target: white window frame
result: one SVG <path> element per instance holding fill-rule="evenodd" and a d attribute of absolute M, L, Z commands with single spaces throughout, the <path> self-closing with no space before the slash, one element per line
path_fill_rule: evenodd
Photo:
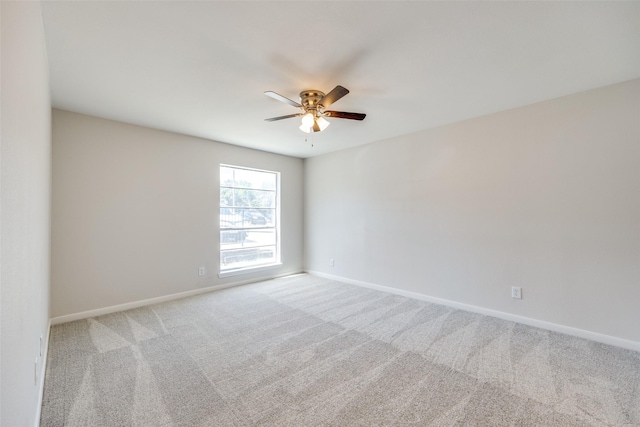
<path fill-rule="evenodd" d="M 218 262 L 219 272 L 218 277 L 221 278 L 244 274 L 253 273 L 276 268 L 282 265 L 281 260 L 281 240 L 280 235 L 281 231 L 280 220 L 280 210 L 281 206 L 280 199 L 281 195 L 280 187 L 281 173 L 276 171 L 260 169 L 220 163 L 218 170 L 218 177 L 220 180 L 220 172 L 222 167 L 274 174 L 276 179 L 275 194 L 275 207 L 273 215 L 275 216 L 274 225 L 276 242 L 275 243 L 275 260 L 263 263 L 235 268 L 224 269 L 221 261 L 222 253 L 222 242 L 220 238 L 222 229 L 220 225 L 220 210 L 226 206 L 220 205 L 220 197 L 218 197 L 219 208 L 218 211 L 218 229 L 219 243 L 218 247 L 220 256 Z M 218 187 L 218 195 L 222 188 L 236 188 L 245 189 L 245 187 L 232 187 L 226 186 L 220 181 Z M 250 230 L 253 228 L 247 228 L 244 230 Z"/>

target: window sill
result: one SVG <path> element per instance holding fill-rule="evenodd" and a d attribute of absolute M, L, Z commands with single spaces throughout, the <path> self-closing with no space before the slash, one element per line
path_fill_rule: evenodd
<path fill-rule="evenodd" d="M 240 275 L 244 274 L 255 273 L 272 269 L 277 268 L 282 266 L 282 262 L 274 263 L 273 264 L 263 265 L 253 267 L 249 267 L 230 270 L 225 271 L 218 274 L 218 278 L 223 278 Z"/>

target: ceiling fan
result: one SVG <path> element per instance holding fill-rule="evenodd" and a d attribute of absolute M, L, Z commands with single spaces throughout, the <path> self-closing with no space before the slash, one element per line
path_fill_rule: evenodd
<path fill-rule="evenodd" d="M 265 95 L 303 110 L 299 113 L 265 119 L 265 121 L 274 121 L 296 117 L 302 117 L 302 122 L 300 129 L 306 133 L 323 131 L 330 124 L 324 117 L 331 117 L 362 121 L 367 114 L 325 110 L 326 108 L 349 93 L 348 89 L 338 85 L 326 95 L 322 92 L 318 90 L 305 90 L 300 93 L 300 101 L 299 103 L 276 93 L 272 91 L 264 91 Z"/>

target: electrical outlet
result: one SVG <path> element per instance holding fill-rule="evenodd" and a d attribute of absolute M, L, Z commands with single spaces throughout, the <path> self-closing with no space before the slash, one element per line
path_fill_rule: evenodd
<path fill-rule="evenodd" d="M 522 288 L 520 287 L 512 287 L 511 290 L 511 294 L 512 298 L 517 299 L 522 299 Z"/>
<path fill-rule="evenodd" d="M 198 275 L 200 276 L 204 276 L 205 274 L 205 267 L 199 267 L 198 271 Z"/>
<path fill-rule="evenodd" d="M 334 260 L 333 258 L 329 260 L 329 265 L 330 267 L 334 267 L 335 263 L 334 264 Z"/>

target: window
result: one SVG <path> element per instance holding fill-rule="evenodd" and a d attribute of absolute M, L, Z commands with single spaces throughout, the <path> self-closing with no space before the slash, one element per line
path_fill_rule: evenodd
<path fill-rule="evenodd" d="M 257 267 L 280 263 L 279 246 L 279 173 L 224 165 L 220 165 L 220 274 L 229 273 Z"/>

